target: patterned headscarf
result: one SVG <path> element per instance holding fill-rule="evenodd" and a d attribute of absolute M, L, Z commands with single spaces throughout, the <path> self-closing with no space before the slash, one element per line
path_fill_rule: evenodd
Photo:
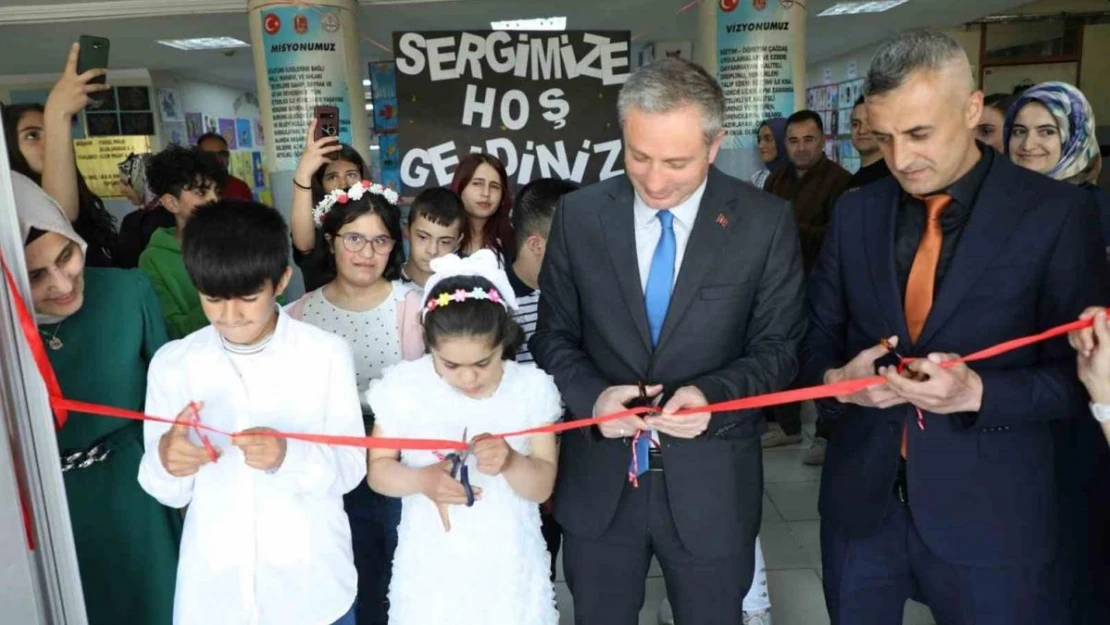
<path fill-rule="evenodd" d="M 1061 82 L 1045 82 L 1022 92 L 1007 112 L 1004 125 L 1005 151 L 1009 155 L 1009 146 L 1015 118 L 1022 108 L 1034 101 L 1044 106 L 1054 118 L 1059 129 L 1062 149 L 1060 161 L 1046 174 L 1054 179 L 1075 184 L 1097 183 L 1101 168 L 1100 149 L 1095 132 L 1095 121 L 1091 106 L 1081 91 L 1072 85 Z"/>

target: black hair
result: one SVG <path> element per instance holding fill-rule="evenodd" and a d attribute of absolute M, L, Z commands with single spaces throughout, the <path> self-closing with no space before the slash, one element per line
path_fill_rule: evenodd
<path fill-rule="evenodd" d="M 311 185 L 313 200 L 314 203 L 318 203 L 328 194 L 324 191 L 323 182 L 328 165 L 338 161 L 345 161 L 353 164 L 359 169 L 361 180 L 369 180 L 370 171 L 362 157 L 354 148 L 346 144 L 341 144 L 341 149 L 337 152 L 331 153 L 336 158 L 327 162 L 314 173 L 311 180 Z"/>
<path fill-rule="evenodd" d="M 548 236 L 558 201 L 562 196 L 578 189 L 579 185 L 572 181 L 554 178 L 540 178 L 529 183 L 520 190 L 513 203 L 513 211 L 511 219 L 519 250 L 530 235 Z"/>
<path fill-rule="evenodd" d="M 187 272 L 197 291 L 205 295 L 228 299 L 250 296 L 257 293 L 269 283 L 276 289 L 288 267 L 289 235 L 285 221 L 277 210 L 260 203 L 234 200 L 221 200 L 196 209 L 183 232 L 182 253 Z"/>
<path fill-rule="evenodd" d="M 431 187 L 422 191 L 413 201 L 410 210 L 408 223 L 410 228 L 418 217 L 422 217 L 435 224 L 445 227 L 450 227 L 456 224 L 466 227 L 466 213 L 461 197 L 453 191 L 445 187 Z"/>
<path fill-rule="evenodd" d="M 455 337 L 491 337 L 492 344 L 501 346 L 503 360 L 513 360 L 525 340 L 524 332 L 516 322 L 510 310 L 501 304 L 490 300 L 468 299 L 462 302 L 453 301 L 448 305 L 427 312 L 424 321 L 425 344 L 434 350 L 440 340 Z M 436 285 L 431 292 L 425 294 L 424 304 L 445 294 L 453 294 L 456 290 L 470 291 L 476 288 L 483 288 L 487 293 L 496 288 L 491 282 L 484 278 L 476 276 L 458 276 L 445 279 Z"/>
<path fill-rule="evenodd" d="M 227 181 L 228 175 L 214 154 L 195 148 L 188 148 L 176 145 L 171 146 L 152 156 L 147 166 L 148 188 L 157 196 L 168 194 L 178 198 L 184 190 L 204 190 L 213 185 L 218 189 L 223 188 Z"/>
<path fill-rule="evenodd" d="M 39 229 L 34 227 L 30 227 L 26 238 L 24 242 L 24 247 L 28 246 L 33 242 L 47 233 L 47 231 Z"/>
<path fill-rule="evenodd" d="M 213 139 L 218 140 L 223 143 L 225 147 L 229 147 L 229 144 L 226 138 L 222 134 L 215 132 L 207 132 L 199 137 L 196 142 L 196 146 L 198 147 L 208 140 Z"/>
<path fill-rule="evenodd" d="M 1017 99 L 1017 95 L 1004 93 L 994 93 L 984 97 L 984 106 L 995 109 L 1005 115 L 1011 106 Z"/>
<path fill-rule="evenodd" d="M 807 121 L 813 121 L 816 125 L 820 133 L 824 135 L 824 126 L 822 117 L 817 113 L 811 110 L 802 110 L 791 115 L 787 120 L 787 128 L 792 125 L 803 123 Z"/>
<path fill-rule="evenodd" d="M 861 94 L 856 100 L 854 104 L 853 105 L 853 109 L 861 105 L 865 104 L 865 97 Z"/>
<path fill-rule="evenodd" d="M 117 220 L 107 211 L 101 198 L 92 192 L 80 171 L 75 168 L 78 196 L 78 217 L 73 224 L 76 231 L 88 243 L 90 250 L 101 250 L 100 256 L 108 260 L 112 259 L 118 246 Z M 33 170 L 19 148 L 18 126 L 23 116 L 30 112 L 44 113 L 45 109 L 42 104 L 0 105 L 0 112 L 10 165 L 12 170 L 27 177 L 40 187 L 42 183 L 41 174 Z M 95 261 L 97 254 L 86 254 L 87 264 L 92 265 L 89 261 Z"/>
<path fill-rule="evenodd" d="M 402 275 L 402 267 L 405 261 L 400 212 L 399 208 L 380 195 L 365 190 L 360 200 L 349 199 L 344 205 L 337 201 L 323 219 L 322 232 L 328 238 L 331 245 L 340 245 L 337 241 L 339 230 L 345 225 L 365 215 L 376 214 L 382 219 L 389 236 L 395 241 L 382 276 L 388 280 L 399 280 Z M 330 269 L 336 272 L 334 253 L 328 255 Z"/>

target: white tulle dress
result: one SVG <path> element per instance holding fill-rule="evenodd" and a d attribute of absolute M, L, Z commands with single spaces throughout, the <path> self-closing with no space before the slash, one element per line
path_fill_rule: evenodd
<path fill-rule="evenodd" d="M 445 532 L 436 506 L 422 494 L 404 497 L 390 590 L 389 625 L 558 625 L 558 615 L 553 587 L 549 578 L 550 557 L 541 533 L 538 506 L 515 493 L 503 476 L 489 476 L 478 472 L 473 456 L 469 462 L 471 484 L 482 489 L 482 499 L 472 507 L 450 506 L 451 531 Z M 562 415 L 559 394 L 552 378 L 533 366 L 507 361 L 501 385 L 492 397 L 476 401 L 458 392 L 435 373 L 431 355 L 419 360 L 404 362 L 387 369 L 381 379 L 371 383 L 367 397 L 383 436 L 459 440 L 466 428 L 469 435 L 512 431 L 552 423 Z M 403 451 L 401 464 L 417 469 L 440 461 L 432 451 Z M 530 440 L 519 436 L 508 441 L 517 452 L 529 454 Z"/>

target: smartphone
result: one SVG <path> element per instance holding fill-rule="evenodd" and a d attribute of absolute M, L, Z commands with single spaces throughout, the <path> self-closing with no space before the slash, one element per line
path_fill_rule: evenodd
<path fill-rule="evenodd" d="M 326 137 L 338 137 L 339 133 L 339 112 L 337 107 L 324 105 L 315 107 L 314 114 L 316 125 L 314 136 L 314 140 L 319 140 Z M 335 160 L 338 153 L 334 152 L 328 155 L 330 159 Z"/>
<path fill-rule="evenodd" d="M 92 69 L 107 69 L 108 65 L 110 43 L 109 39 L 101 37 L 82 35 L 79 39 L 80 50 L 77 65 L 77 72 L 80 74 Z M 103 84 L 106 80 L 106 76 L 100 76 L 90 82 Z"/>
<path fill-rule="evenodd" d="M 92 69 L 107 69 L 110 43 L 108 38 L 84 35 L 79 38 L 80 49 L 77 64 L 77 73 L 81 74 Z M 108 92 L 98 92 L 90 96 L 91 101 L 88 108 L 94 109 L 101 108 L 107 100 Z M 100 76 L 91 80 L 90 83 L 104 84 L 107 76 Z"/>

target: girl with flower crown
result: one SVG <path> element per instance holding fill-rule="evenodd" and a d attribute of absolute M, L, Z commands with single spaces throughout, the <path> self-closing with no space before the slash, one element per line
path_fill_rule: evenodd
<path fill-rule="evenodd" d="M 446 623 L 457 625 L 515 624 L 556 625 L 558 616 L 538 507 L 552 492 L 557 466 L 555 434 L 493 439 L 481 433 L 511 431 L 554 423 L 562 413 L 559 393 L 552 378 L 533 365 L 513 361 L 524 335 L 511 314 L 517 303 L 509 281 L 492 250 L 480 250 L 466 259 L 451 254 L 431 261 L 434 272 L 424 290 L 424 339 L 431 353 L 387 369 L 381 380 L 373 381 L 366 396 L 377 417 L 374 436 L 460 440 L 470 444 L 468 452 L 371 450 L 368 478 L 374 491 L 403 499 L 403 508 L 390 590 L 389 625 L 420 625 Z"/>
<path fill-rule="evenodd" d="M 400 282 L 403 256 L 399 207 L 394 191 L 361 180 L 345 191 L 335 188 L 313 210 L 314 225 L 321 230 L 330 270 L 336 277 L 320 289 L 313 290 L 288 307 L 289 315 L 345 338 L 352 348 L 358 386 L 363 389 L 387 367 L 406 359 L 417 359 L 425 352 L 420 321 L 421 303 L 419 294 Z M 356 611 L 359 623 L 384 623 L 390 568 L 400 514 L 400 501 L 372 493 L 365 482 L 346 496 L 344 502 L 351 525 L 355 563 L 360 578 Z M 369 430 L 373 418 L 367 403 L 362 403 Z"/>
<path fill-rule="evenodd" d="M 328 246 L 324 240 L 318 224 L 313 223 L 313 210 L 327 195 L 337 190 L 346 190 L 356 183 L 370 177 L 370 171 L 360 154 L 351 146 L 341 143 L 336 135 L 315 139 L 316 120 L 308 128 L 304 149 L 293 177 L 293 197 L 290 224 L 294 261 L 301 270 L 305 291 L 316 290 L 335 278 L 334 268 L 329 262 Z"/>

